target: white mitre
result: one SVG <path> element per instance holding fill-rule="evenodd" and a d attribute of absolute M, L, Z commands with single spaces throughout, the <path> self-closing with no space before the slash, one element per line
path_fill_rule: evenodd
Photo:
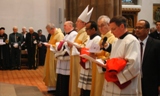
<path fill-rule="evenodd" d="M 79 19 L 86 23 L 89 22 L 93 9 L 93 6 L 92 8 L 88 13 L 88 9 L 89 5 L 88 5 L 78 18 Z"/>

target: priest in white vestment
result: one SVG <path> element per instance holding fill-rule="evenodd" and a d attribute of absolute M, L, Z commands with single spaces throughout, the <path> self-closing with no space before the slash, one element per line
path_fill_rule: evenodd
<path fill-rule="evenodd" d="M 116 75 L 115 75 L 118 79 L 119 84 L 118 85 L 114 82 L 109 81 L 105 80 L 102 96 L 142 96 L 141 89 L 141 84 L 140 63 L 140 50 L 139 41 L 132 35 L 127 32 L 126 25 L 126 18 L 122 16 L 116 16 L 111 19 L 110 24 L 111 32 L 119 39 L 112 44 L 104 44 L 104 50 L 110 52 L 110 59 L 115 58 L 120 58 L 126 60 L 127 62 L 126 66 L 119 72 L 117 74 L 115 70 L 112 70 L 113 74 L 115 71 Z M 118 65 L 114 65 L 115 67 Z M 114 62 L 113 64 L 115 64 Z M 105 65 L 104 67 L 106 67 Z M 107 69 L 106 70 L 107 72 Z"/>

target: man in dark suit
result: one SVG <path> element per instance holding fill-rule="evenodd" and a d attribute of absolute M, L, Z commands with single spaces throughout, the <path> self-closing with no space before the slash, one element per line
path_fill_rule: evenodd
<path fill-rule="evenodd" d="M 160 90 L 160 49 L 159 51 L 160 45 L 160 41 L 155 39 L 154 39 L 148 35 L 150 29 L 150 25 L 148 21 L 144 20 L 139 20 L 136 25 L 135 29 L 135 33 L 139 40 L 141 45 L 141 48 L 140 48 L 142 55 L 141 53 L 142 59 L 141 57 L 142 74 L 141 78 L 142 82 L 142 92 L 143 96 L 158 96 L 158 94 Z"/>
<path fill-rule="evenodd" d="M 26 38 L 26 34 L 29 32 L 26 31 L 26 27 L 23 27 L 22 30 L 23 41 L 21 45 L 21 50 L 25 50 L 26 48 L 25 40 Z"/>
<path fill-rule="evenodd" d="M 160 21 L 157 21 L 156 24 L 156 28 L 157 30 L 149 34 L 150 36 L 150 37 L 160 40 Z"/>
<path fill-rule="evenodd" d="M 12 60 L 11 58 L 12 62 L 12 69 L 19 69 L 19 71 L 21 66 L 20 65 L 21 50 L 21 44 L 23 39 L 21 34 L 19 32 L 18 34 L 18 29 L 15 25 L 13 28 L 13 34 L 12 32 L 9 36 L 9 43 L 11 46 L 11 56 Z"/>
<path fill-rule="evenodd" d="M 44 65 L 45 58 L 46 52 L 46 47 L 43 43 L 42 45 L 43 42 L 47 42 L 46 39 L 45 35 L 42 34 L 42 30 L 40 28 L 38 31 L 39 38 L 38 51 L 39 54 L 38 55 L 39 60 L 38 58 L 39 62 L 38 60 L 39 64 L 40 65 Z"/>
<path fill-rule="evenodd" d="M 51 36 L 50 32 L 47 37 L 47 42 L 49 42 Z"/>
<path fill-rule="evenodd" d="M 29 33 L 27 33 L 26 37 L 26 41 L 25 41 L 27 48 L 28 55 L 28 59 L 29 69 L 33 69 L 32 68 L 36 69 L 37 66 L 36 61 L 37 46 L 37 45 L 39 41 L 38 35 L 35 31 L 34 33 L 33 27 L 30 27 L 29 29 Z"/>
<path fill-rule="evenodd" d="M 8 40 L 8 36 L 5 32 L 5 28 L 3 27 L 1 27 L 0 30 L 0 69 L 3 68 L 1 69 L 6 69 L 10 67 L 9 62 L 9 55 L 10 53 L 9 46 L 8 42 L 9 44 Z"/>

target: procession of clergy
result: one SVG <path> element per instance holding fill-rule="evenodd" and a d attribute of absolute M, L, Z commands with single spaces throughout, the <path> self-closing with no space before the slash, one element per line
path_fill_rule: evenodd
<path fill-rule="evenodd" d="M 110 44 L 118 40 L 111 32 L 109 26 L 110 18 L 107 16 L 103 15 L 98 18 L 97 23 L 93 21 L 89 21 L 93 8 L 88 12 L 88 5 L 78 18 L 76 22 L 76 32 L 73 27 L 73 22 L 67 20 L 64 24 L 64 30 L 66 34 L 65 37 L 59 28 L 55 28 L 55 26 L 51 23 L 46 26 L 47 31 L 51 34 L 50 41 L 44 45 L 47 46 L 47 50 L 45 62 L 45 66 L 44 80 L 43 80 L 48 88 L 48 92 L 52 92 L 57 96 L 141 96 L 140 70 L 140 66 L 138 65 L 140 60 L 139 56 L 137 57 L 133 51 L 134 54 L 128 52 L 128 59 L 132 59 L 131 61 L 122 59 L 118 59 L 118 61 L 111 60 L 111 67 L 113 62 L 120 63 L 120 65 L 116 64 L 113 69 L 117 69 L 120 74 L 117 80 L 117 76 L 112 72 L 105 76 L 106 66 L 106 60 L 110 58 L 109 55 L 115 54 L 119 54 L 118 58 L 124 58 L 125 53 L 118 52 L 118 49 L 114 49 L 115 53 L 110 53 L 106 51 L 104 45 L 106 45 L 106 41 Z M 80 56 L 85 54 L 93 58 L 103 62 L 105 65 L 97 64 Z M 96 53 L 97 50 L 94 50 L 93 46 L 97 49 L 96 47 L 103 49 Z M 134 48 L 127 48 L 131 51 L 137 49 L 137 47 L 133 45 Z M 125 68 L 127 61 L 131 63 L 126 67 L 130 67 L 129 69 Z M 139 41 L 132 35 L 127 38 L 133 38 L 137 41 Z M 98 27 L 101 34 L 100 37 L 97 32 Z M 125 46 L 121 47 L 126 47 L 133 44 L 129 44 Z M 92 52 L 89 52 L 90 48 L 92 48 Z M 122 69 L 126 69 L 122 72 L 121 74 Z M 109 80 L 108 83 L 105 78 Z M 121 44 L 121 40 L 118 45 Z M 115 28 L 111 30 L 116 30 Z M 139 51 L 136 52 L 139 54 Z M 98 46 L 94 46 L 94 45 L 98 45 Z M 122 49 L 124 51 L 128 51 Z M 130 41 L 127 42 L 130 43 Z M 116 56 L 111 57 L 117 57 Z"/>
<path fill-rule="evenodd" d="M 41 43 L 47 48 L 44 65 L 44 78 L 43 80 L 48 89 L 48 92 L 52 93 L 56 96 L 142 96 L 158 96 L 153 93 L 158 94 L 158 84 L 156 85 L 157 89 L 153 89 L 151 85 L 149 91 L 147 84 L 141 84 L 141 80 L 146 77 L 146 74 L 141 72 L 141 67 L 142 59 L 140 53 L 140 45 L 138 39 L 132 34 L 128 33 L 125 25 L 126 21 L 125 17 L 121 16 L 116 16 L 111 19 L 107 16 L 103 15 L 98 18 L 97 23 L 93 21 L 90 21 L 91 13 L 92 15 L 93 8 L 88 11 L 88 5 L 77 19 L 76 24 L 76 28 L 73 27 L 73 21 L 66 21 L 64 24 L 65 37 L 60 28 L 56 28 L 54 24 L 51 23 L 47 24 L 46 29 L 51 36 L 48 42 Z M 37 35 L 34 33 L 28 36 L 32 39 L 27 42 L 30 48 L 27 48 L 27 51 L 30 57 L 30 68 L 34 68 L 35 58 L 35 51 L 33 50 L 38 42 Z M 137 25 L 136 29 L 137 31 L 137 37 L 140 29 L 143 29 Z M 17 43 L 13 45 L 16 53 L 16 48 L 18 44 Z M 97 33 L 98 28 L 102 36 Z M 84 56 L 91 58 L 92 59 L 86 59 Z M 144 93 L 148 91 L 147 95 Z M 146 22 L 148 21 L 142 20 Z"/>

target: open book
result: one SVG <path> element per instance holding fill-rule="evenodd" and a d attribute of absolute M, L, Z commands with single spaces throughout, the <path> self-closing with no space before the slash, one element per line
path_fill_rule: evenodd
<path fill-rule="evenodd" d="M 45 44 L 43 45 L 48 44 L 50 45 L 50 51 L 54 52 L 55 54 L 56 50 L 56 49 L 50 44 L 46 42 L 42 42 L 42 44 Z"/>
<path fill-rule="evenodd" d="M 100 50 L 100 46 L 98 44 L 92 43 L 90 47 L 89 48 L 89 52 L 92 53 L 98 53 L 102 50 Z"/>
<path fill-rule="evenodd" d="M 100 65 L 104 65 L 104 62 L 100 59 L 95 59 L 89 56 L 90 55 L 83 54 L 81 55 L 80 56 L 80 57 L 85 58 L 95 63 Z"/>

